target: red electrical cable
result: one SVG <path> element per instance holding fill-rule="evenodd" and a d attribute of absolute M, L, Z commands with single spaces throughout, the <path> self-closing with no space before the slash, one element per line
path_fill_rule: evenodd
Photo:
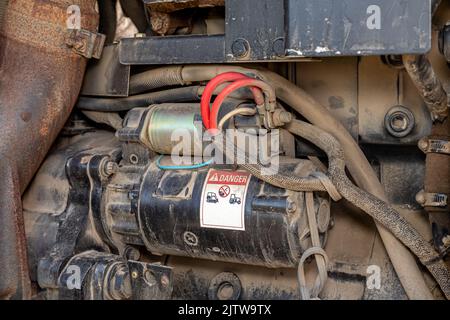
<path fill-rule="evenodd" d="M 201 114 L 204 125 L 206 129 L 210 129 L 210 103 L 214 92 L 217 87 L 222 84 L 228 82 L 245 79 L 254 79 L 249 77 L 244 74 L 236 72 L 227 72 L 221 74 L 210 80 L 205 89 L 202 95 L 201 102 Z M 261 93 L 259 89 L 252 87 L 251 89 L 255 98 Z"/>
<path fill-rule="evenodd" d="M 255 96 L 255 101 L 257 105 L 262 105 L 265 103 L 264 96 L 261 91 L 264 91 L 268 97 L 269 103 L 276 101 L 275 93 L 271 87 L 266 83 L 262 81 L 256 79 L 250 78 L 239 80 L 234 82 L 225 88 L 217 97 L 214 102 L 211 110 L 210 119 L 210 129 L 217 129 L 217 120 L 218 116 L 221 106 L 226 98 L 232 93 L 237 90 L 243 87 L 251 87 L 258 88 L 259 94 Z"/>

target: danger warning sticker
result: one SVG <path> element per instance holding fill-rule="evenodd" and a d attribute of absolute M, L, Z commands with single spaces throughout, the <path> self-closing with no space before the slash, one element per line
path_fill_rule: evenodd
<path fill-rule="evenodd" d="M 247 190 L 251 176 L 249 173 L 242 171 L 230 171 L 210 170 L 207 177 L 206 182 L 203 189 L 201 201 L 200 216 L 201 227 L 210 228 L 236 230 L 245 230 L 245 200 Z"/>

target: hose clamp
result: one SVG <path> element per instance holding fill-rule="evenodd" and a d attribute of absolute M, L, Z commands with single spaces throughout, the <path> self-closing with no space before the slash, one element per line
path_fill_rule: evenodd
<path fill-rule="evenodd" d="M 446 194 L 440 193 L 427 193 L 423 190 L 416 195 L 416 200 L 418 203 L 424 207 L 433 207 L 440 208 L 447 207 L 448 203 L 448 197 Z"/>
<path fill-rule="evenodd" d="M 427 154 L 430 153 L 436 153 L 441 154 L 450 155 L 450 141 L 442 139 L 431 139 L 425 138 L 419 141 L 419 147 L 423 152 Z"/>

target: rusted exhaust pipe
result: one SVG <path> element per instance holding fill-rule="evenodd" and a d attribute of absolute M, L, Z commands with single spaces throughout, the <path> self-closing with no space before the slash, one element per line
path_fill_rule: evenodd
<path fill-rule="evenodd" d="M 31 180 L 67 119 L 76 101 L 81 85 L 87 60 L 65 45 L 69 27 L 77 27 L 78 20 L 82 29 L 96 31 L 98 24 L 98 16 L 95 10 L 95 0 L 10 0 L 4 16 L 4 21 L 0 36 L 0 177 L 2 182 L 0 189 L 0 298 L 27 298 L 31 296 L 21 204 L 21 195 Z M 68 5 L 74 6 L 71 11 L 72 17 L 68 13 Z"/>

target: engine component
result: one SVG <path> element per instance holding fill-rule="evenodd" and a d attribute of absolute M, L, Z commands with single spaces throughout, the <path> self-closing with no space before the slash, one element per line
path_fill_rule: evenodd
<path fill-rule="evenodd" d="M 201 135 L 202 129 L 200 114 L 200 109 L 198 104 L 162 104 L 151 107 L 145 119 L 144 130 L 142 139 L 149 148 L 156 153 L 163 154 L 172 154 L 174 148 L 181 142 L 179 138 L 183 137 L 190 145 L 183 149 L 183 155 L 192 155 L 201 156 L 203 152 L 203 144 Z"/>
<path fill-rule="evenodd" d="M 118 136 L 121 141 L 132 141 L 142 143 L 149 148 L 152 152 L 165 155 L 175 154 L 185 156 L 213 156 L 204 154 L 205 148 L 207 144 L 203 136 L 203 131 L 202 118 L 200 112 L 200 105 L 197 103 L 164 103 L 157 105 L 152 105 L 147 108 L 135 108 L 128 113 L 124 123 L 124 128 L 118 131 Z M 221 117 L 240 106 L 253 107 L 240 100 L 229 99 L 224 102 L 219 114 Z M 242 125 L 248 128 L 260 127 L 259 117 L 256 116 L 252 117 L 247 117 L 241 121 L 234 121 L 234 127 L 238 127 Z"/>
<path fill-rule="evenodd" d="M 148 250 L 153 253 L 179 255 L 208 259 L 273 267 L 296 267 L 301 254 L 309 247 L 302 241 L 307 229 L 304 194 L 292 192 L 273 187 L 242 171 L 217 170 L 213 169 L 196 172 L 186 171 L 164 172 L 151 165 L 145 174 L 140 189 L 138 213 L 140 228 L 143 232 L 142 236 Z M 283 170 L 305 174 L 314 170 L 312 164 L 307 162 L 282 163 Z M 326 198 L 316 197 L 316 215 L 322 201 Z M 329 211 L 323 210 L 319 214 L 329 216 Z"/>

